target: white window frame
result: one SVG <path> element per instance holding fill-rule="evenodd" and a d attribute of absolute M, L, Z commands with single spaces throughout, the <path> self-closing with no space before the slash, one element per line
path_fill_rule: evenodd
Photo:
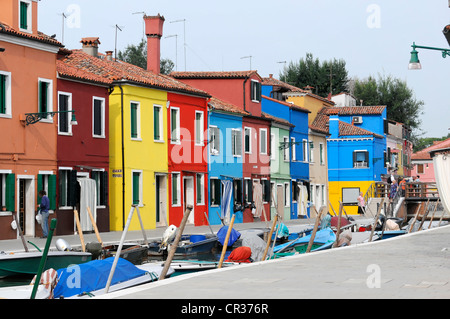
<path fill-rule="evenodd" d="M 291 149 L 291 159 L 293 162 L 296 161 L 296 150 L 295 137 L 291 137 L 290 139 Z"/>
<path fill-rule="evenodd" d="M 194 127 L 195 135 L 195 145 L 199 146 L 203 146 L 204 144 L 204 112 L 202 111 L 195 111 Z M 197 114 L 200 114 L 200 127 L 198 130 L 197 127 Z"/>
<path fill-rule="evenodd" d="M 271 154 L 271 160 L 276 160 L 276 155 L 278 152 L 278 150 L 276 146 L 276 141 L 275 139 L 276 137 L 274 133 L 271 133 L 270 136 Z"/>
<path fill-rule="evenodd" d="M 285 162 L 289 162 L 290 158 L 290 152 L 289 141 L 289 137 L 287 136 L 283 136 L 283 142 L 284 146 L 283 153 L 283 157 Z"/>
<path fill-rule="evenodd" d="M 144 206 L 143 201 L 143 170 L 131 170 L 131 201 L 133 204 L 133 196 L 134 192 L 133 187 L 133 177 L 134 173 L 139 173 L 139 185 L 142 187 L 139 187 L 139 202 L 138 207 L 142 207 Z"/>
<path fill-rule="evenodd" d="M 242 155 L 242 150 L 243 149 L 238 149 L 237 145 L 238 147 L 239 136 L 242 140 L 242 133 L 241 129 L 232 128 L 231 130 L 232 146 L 232 153 L 233 157 L 241 157 Z M 233 132 L 238 132 L 235 134 L 233 134 Z M 242 142 L 241 144 L 241 148 L 242 148 Z"/>
<path fill-rule="evenodd" d="M 163 112 L 163 107 L 160 105 L 154 104 L 153 107 L 153 127 L 155 123 L 154 112 L 155 108 L 159 108 L 159 120 L 158 118 L 159 124 L 159 134 L 160 138 L 159 140 L 155 139 L 154 135 L 154 131 L 153 134 L 154 143 L 155 142 L 164 142 L 164 131 Z"/>
<path fill-rule="evenodd" d="M 18 0 L 19 5 L 18 6 L 18 22 L 19 31 L 25 32 L 28 33 L 32 33 L 32 27 L 33 23 L 32 18 L 32 1 L 30 0 Z M 21 19 L 20 4 L 21 2 L 26 3 L 28 4 L 27 9 L 27 29 L 25 29 L 21 28 Z"/>
<path fill-rule="evenodd" d="M 319 143 L 319 157 L 320 165 L 325 165 L 325 154 L 324 143 Z"/>
<path fill-rule="evenodd" d="M 290 187 L 290 183 L 285 181 L 283 189 L 284 191 L 284 207 L 290 207 L 290 193 L 291 195 Z"/>
<path fill-rule="evenodd" d="M 59 115 L 61 114 L 58 114 L 58 135 L 63 135 L 70 136 L 72 135 L 72 131 L 71 116 L 71 112 L 69 112 L 67 113 L 68 117 L 68 131 L 66 132 L 62 132 L 60 129 L 60 119 Z M 59 102 L 60 102 L 59 96 L 62 95 L 68 96 L 68 111 L 71 111 L 72 109 L 72 93 L 68 92 L 58 91 L 58 111 L 61 111 Z"/>
<path fill-rule="evenodd" d="M 12 118 L 12 112 L 11 93 L 11 72 L 3 71 L 0 70 L 0 74 L 6 76 L 5 87 L 6 94 L 5 98 L 5 102 L 6 106 L 5 113 L 1 113 L 0 116 L 2 118 Z"/>
<path fill-rule="evenodd" d="M 267 129 L 265 128 L 260 128 L 259 131 L 260 149 L 260 154 L 262 154 L 266 155 L 268 150 L 267 135 Z M 262 135 L 263 135 L 262 132 L 264 132 L 265 137 L 263 140 Z M 264 148 L 265 148 L 264 152 L 262 151 L 263 145 L 264 142 Z"/>
<path fill-rule="evenodd" d="M 141 103 L 138 101 L 130 100 L 130 104 L 129 102 L 130 108 L 130 123 L 129 121 L 130 127 L 130 136 L 131 140 L 137 141 L 141 141 L 142 140 L 141 135 Z M 131 106 L 132 104 L 136 104 L 137 105 L 136 118 L 136 125 L 137 137 L 132 137 L 131 130 Z"/>
<path fill-rule="evenodd" d="M 105 102 L 105 98 L 94 96 L 93 95 L 92 102 L 92 136 L 95 138 L 106 138 L 105 127 Z M 94 130 L 95 116 L 95 110 L 94 108 L 95 104 L 95 100 L 100 100 L 101 102 L 101 110 L 100 114 L 101 118 L 101 133 L 100 135 L 96 135 Z"/>
<path fill-rule="evenodd" d="M 304 139 L 302 140 L 303 154 L 303 162 L 308 162 L 308 140 Z"/>
<path fill-rule="evenodd" d="M 197 198 L 198 194 L 197 193 L 196 195 L 196 204 L 199 205 L 205 205 L 205 191 L 204 187 L 205 175 L 204 173 L 196 173 L 196 185 L 195 184 L 196 194 L 197 192 L 198 191 L 197 187 L 198 185 L 197 183 L 199 182 L 198 180 L 200 177 L 200 182 L 201 187 L 200 189 L 201 201 L 199 202 L 197 201 L 198 197 Z"/>
<path fill-rule="evenodd" d="M 53 112 L 53 80 L 49 79 L 41 78 L 39 76 L 38 80 L 38 84 L 37 88 L 38 92 L 37 91 L 38 100 L 38 104 L 37 102 L 38 108 L 38 112 L 40 111 L 39 108 L 39 93 L 40 86 L 39 83 L 41 82 L 45 82 L 49 84 L 48 88 L 47 99 L 48 97 L 47 104 L 47 108 L 46 112 Z M 40 122 L 51 123 L 53 123 L 53 117 L 50 115 L 48 115 L 47 118 L 42 118 Z"/>
<path fill-rule="evenodd" d="M 178 107 L 170 107 L 170 143 L 173 144 L 181 144 L 180 125 L 180 108 Z M 174 131 L 172 127 L 172 126 L 172 110 L 175 110 L 176 112 L 176 126 L 177 126 Z M 175 139 L 174 140 L 173 135 L 175 135 Z"/>
<path fill-rule="evenodd" d="M 260 89 L 262 89 L 261 84 L 259 81 L 251 79 L 251 83 L 250 87 L 252 91 L 251 92 L 252 97 L 252 102 L 259 103 L 260 101 L 260 100 L 254 98 L 257 97 L 258 97 L 257 91 L 258 89 L 258 84 L 260 85 Z"/>
<path fill-rule="evenodd" d="M 209 140 L 210 145 L 209 150 L 211 155 L 212 155 L 216 156 L 220 154 L 220 130 L 217 126 L 213 125 L 211 125 L 209 126 L 209 130 L 210 142 Z M 217 142 L 216 144 L 217 139 L 219 142 L 219 147 L 217 147 Z M 213 138 L 214 135 L 214 140 Z"/>
<path fill-rule="evenodd" d="M 252 128 L 250 127 L 244 127 L 244 153 L 247 154 L 252 154 Z M 248 131 L 249 141 L 249 149 L 248 153 L 245 149 L 246 139 L 246 136 Z"/>
<path fill-rule="evenodd" d="M 314 146 L 314 144 L 312 140 L 310 140 L 309 143 L 309 162 L 312 163 L 314 162 L 314 147 L 311 147 L 311 145 Z"/>

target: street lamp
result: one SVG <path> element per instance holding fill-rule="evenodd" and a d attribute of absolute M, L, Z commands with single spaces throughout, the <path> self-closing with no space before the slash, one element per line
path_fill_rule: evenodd
<path fill-rule="evenodd" d="M 415 42 L 413 42 L 410 61 L 409 64 L 408 69 L 410 70 L 414 70 L 421 69 L 421 66 L 420 61 L 418 57 L 418 51 L 415 49 L 417 48 L 441 51 L 443 59 L 450 55 L 450 49 L 447 49 L 430 47 L 415 45 Z"/>
<path fill-rule="evenodd" d="M 78 124 L 75 116 L 75 111 L 73 110 L 70 110 L 66 111 L 47 112 L 29 113 L 25 113 L 26 117 L 25 122 L 26 125 L 34 124 L 38 122 L 43 119 L 48 118 L 49 115 L 53 117 L 57 114 L 64 113 L 72 113 L 72 118 L 70 124 L 72 125 L 76 125 Z"/>

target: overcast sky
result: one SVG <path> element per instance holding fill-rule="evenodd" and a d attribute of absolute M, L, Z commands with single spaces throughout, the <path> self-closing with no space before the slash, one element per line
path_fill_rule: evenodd
<path fill-rule="evenodd" d="M 143 11 L 148 15 L 162 14 L 165 18 L 161 50 L 162 58 L 168 58 L 177 63 L 177 71 L 202 71 L 245 70 L 254 69 L 264 78 L 272 74 L 277 78 L 284 65 L 283 61 L 297 61 L 309 52 L 322 61 L 334 58 L 345 60 L 350 77 L 366 78 L 367 76 L 390 75 L 407 81 L 408 86 L 413 89 L 417 98 L 425 102 L 422 126 L 426 137 L 442 137 L 450 133 L 450 93 L 448 77 L 450 69 L 450 57 L 443 59 L 439 51 L 418 49 L 423 70 L 410 72 L 407 68 L 412 44 L 444 48 L 450 48 L 442 32 L 444 26 L 450 23 L 450 10 L 447 0 L 371 0 L 280 0 L 276 1 L 260 0 L 229 0 L 225 1 L 197 0 L 129 0 L 125 1 L 111 0 L 40 0 L 39 5 L 39 30 L 49 35 L 56 34 L 58 40 L 62 41 L 63 13 L 67 16 L 64 25 L 64 45 L 69 49 L 79 49 L 81 37 L 100 36 L 101 52 L 115 49 L 115 24 L 121 28 L 117 36 L 117 50 L 123 50 L 127 45 L 139 43 L 143 36 Z M 186 42 L 186 65 L 184 50 L 184 42 Z"/>

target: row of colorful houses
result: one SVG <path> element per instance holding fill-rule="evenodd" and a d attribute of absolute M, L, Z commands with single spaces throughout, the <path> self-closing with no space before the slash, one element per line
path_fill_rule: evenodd
<path fill-rule="evenodd" d="M 356 213 L 356 195 L 367 190 L 371 183 L 382 180 L 390 163 L 387 145 L 388 129 L 385 106 L 339 106 L 339 96 L 326 99 L 271 77 L 263 78 L 255 71 L 208 72 L 174 72 L 169 75 L 160 74 L 160 42 L 163 32 L 164 16 L 144 16 L 147 39 L 147 70 L 113 59 L 111 51 L 99 53 L 100 39 L 95 37 L 81 39 L 82 49 L 69 50 L 56 40 L 37 31 L 37 1 L 10 1 L 0 15 L 0 134 L 4 137 L 0 142 L 0 207 L 0 239 L 17 238 L 18 232 L 10 226 L 15 213 L 26 236 L 37 236 L 41 234 L 35 218 L 39 189 L 47 190 L 51 203 L 51 216 L 58 219 L 57 234 L 73 234 L 76 230 L 74 211 L 79 213 L 83 232 L 94 230 L 86 207 L 91 210 L 100 231 L 122 230 L 132 205 L 138 206 L 146 229 L 180 223 L 187 205 L 194 206 L 187 223 L 198 225 L 227 223 L 234 213 L 236 223 L 271 220 L 276 212 L 284 220 L 312 216 L 322 208 L 338 207 L 340 201 L 346 203 L 348 213 Z M 139 220 L 133 220 L 130 229 L 140 229 Z"/>

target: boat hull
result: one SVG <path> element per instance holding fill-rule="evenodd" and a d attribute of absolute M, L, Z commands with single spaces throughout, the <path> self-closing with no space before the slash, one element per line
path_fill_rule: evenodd
<path fill-rule="evenodd" d="M 6 253 L 0 254 L 0 278 L 18 275 L 35 275 L 38 271 L 43 252 L 24 252 L 22 253 Z M 90 261 L 92 256 L 90 253 L 78 252 L 50 251 L 48 254 L 46 263 L 44 269 L 44 271 L 51 268 L 56 269 L 65 268 L 73 264 L 81 264 Z"/>

